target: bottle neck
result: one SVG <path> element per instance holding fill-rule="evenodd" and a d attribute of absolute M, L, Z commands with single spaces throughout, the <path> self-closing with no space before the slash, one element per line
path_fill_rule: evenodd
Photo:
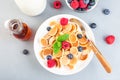
<path fill-rule="evenodd" d="M 16 34 L 20 34 L 21 33 L 23 29 L 23 25 L 21 21 L 17 19 L 14 19 L 10 21 L 8 25 L 10 30 L 11 32 L 12 30 L 12 33 Z"/>

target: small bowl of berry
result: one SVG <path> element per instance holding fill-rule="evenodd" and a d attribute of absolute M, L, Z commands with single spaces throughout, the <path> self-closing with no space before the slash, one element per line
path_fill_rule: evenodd
<path fill-rule="evenodd" d="M 98 2 L 98 0 L 65 0 L 66 2 L 66 3 L 70 9 L 80 12 L 87 12 L 93 10 L 96 6 Z"/>

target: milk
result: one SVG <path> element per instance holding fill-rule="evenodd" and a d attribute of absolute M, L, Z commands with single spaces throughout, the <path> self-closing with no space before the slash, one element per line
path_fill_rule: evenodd
<path fill-rule="evenodd" d="M 15 0 L 15 2 L 20 9 L 23 13 L 29 16 L 34 16 L 38 15 L 42 13 L 46 7 L 47 0 Z"/>

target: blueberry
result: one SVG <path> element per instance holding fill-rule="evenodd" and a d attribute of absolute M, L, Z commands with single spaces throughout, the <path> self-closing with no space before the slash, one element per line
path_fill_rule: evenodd
<path fill-rule="evenodd" d="M 23 51 L 23 55 L 24 54 L 26 55 L 30 53 L 29 52 L 27 49 L 24 49 Z"/>
<path fill-rule="evenodd" d="M 52 58 L 52 56 L 51 55 L 47 55 L 46 59 L 49 60 L 53 59 Z"/>
<path fill-rule="evenodd" d="M 83 51 L 83 47 L 81 46 L 79 46 L 78 49 L 79 52 L 82 52 Z"/>
<path fill-rule="evenodd" d="M 70 59 L 74 58 L 73 57 L 73 53 L 72 55 L 71 53 L 66 56 Z"/>
<path fill-rule="evenodd" d="M 51 27 L 47 27 L 47 31 L 50 31 L 51 29 Z"/>
<path fill-rule="evenodd" d="M 88 4 L 87 9 L 91 9 L 93 7 L 89 5 Z"/>
<path fill-rule="evenodd" d="M 94 29 L 95 28 L 97 27 L 96 23 L 92 23 L 91 22 L 90 27 Z"/>
<path fill-rule="evenodd" d="M 67 0 L 68 2 L 69 3 L 70 3 L 74 0 Z"/>
<path fill-rule="evenodd" d="M 83 0 L 85 4 L 88 4 L 90 1 L 91 0 Z"/>
<path fill-rule="evenodd" d="M 95 1 L 90 1 L 89 4 L 90 6 L 94 6 L 95 5 Z"/>
<path fill-rule="evenodd" d="M 80 39 L 82 38 L 82 34 L 77 34 L 77 38 Z"/>
<path fill-rule="evenodd" d="M 104 9 L 103 12 L 105 15 L 109 15 L 110 14 L 110 10 L 108 9 Z"/>

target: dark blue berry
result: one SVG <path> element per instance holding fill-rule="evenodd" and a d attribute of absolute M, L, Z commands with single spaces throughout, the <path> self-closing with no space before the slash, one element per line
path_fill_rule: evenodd
<path fill-rule="evenodd" d="M 27 49 L 24 49 L 23 51 L 23 55 L 24 54 L 26 55 L 30 53 L 29 52 Z"/>
<path fill-rule="evenodd" d="M 90 1 L 89 4 L 90 6 L 94 6 L 95 5 L 95 1 Z"/>
<path fill-rule="evenodd" d="M 90 1 L 91 0 L 83 0 L 85 4 L 88 4 Z"/>
<path fill-rule="evenodd" d="M 51 29 L 51 27 L 47 27 L 47 31 L 50 31 Z"/>
<path fill-rule="evenodd" d="M 47 55 L 46 59 L 47 57 L 47 60 L 51 60 L 52 58 L 52 56 L 51 55 Z"/>
<path fill-rule="evenodd" d="M 92 23 L 91 22 L 90 27 L 94 29 L 95 28 L 97 27 L 96 23 Z"/>
<path fill-rule="evenodd" d="M 81 46 L 79 46 L 78 49 L 79 52 L 82 52 L 83 51 L 83 47 Z"/>
<path fill-rule="evenodd" d="M 91 9 L 93 7 L 89 5 L 88 4 L 87 9 Z"/>
<path fill-rule="evenodd" d="M 108 9 L 104 9 L 103 12 L 105 15 L 109 15 L 110 14 L 110 10 Z"/>
<path fill-rule="evenodd" d="M 82 38 L 82 34 L 77 34 L 78 39 L 81 39 Z"/>
<path fill-rule="evenodd" d="M 72 59 L 73 57 L 73 53 L 72 55 L 71 53 L 67 55 L 68 59 Z"/>
<path fill-rule="evenodd" d="M 70 3 L 74 0 L 67 0 L 68 2 L 69 3 Z"/>

